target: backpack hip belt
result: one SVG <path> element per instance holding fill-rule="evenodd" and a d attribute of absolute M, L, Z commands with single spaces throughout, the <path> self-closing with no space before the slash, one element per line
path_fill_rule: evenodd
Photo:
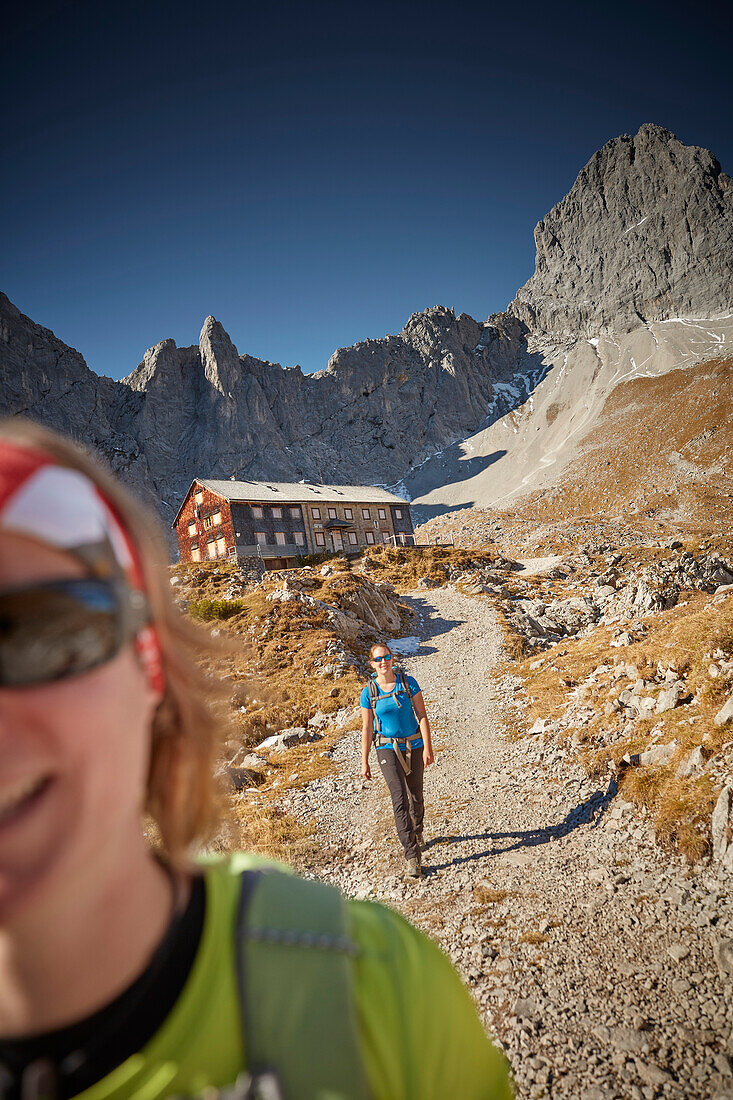
<path fill-rule="evenodd" d="M 419 729 L 416 733 L 405 738 L 401 737 L 388 737 L 379 733 L 375 733 L 374 742 L 376 748 L 384 747 L 388 745 L 395 753 L 406 775 L 409 775 L 411 771 L 411 765 L 405 758 L 404 753 L 409 749 L 411 752 L 415 747 L 415 742 L 421 740 L 422 734 Z"/>

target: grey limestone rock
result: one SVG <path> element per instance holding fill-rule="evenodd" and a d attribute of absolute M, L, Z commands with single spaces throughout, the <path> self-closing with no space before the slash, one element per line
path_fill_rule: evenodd
<path fill-rule="evenodd" d="M 640 763 L 645 766 L 656 766 L 665 764 L 669 762 L 674 754 L 678 746 L 676 741 L 672 741 L 671 743 L 663 745 L 653 746 L 646 750 L 640 754 Z"/>
<path fill-rule="evenodd" d="M 621 135 L 602 147 L 581 171 L 569 193 L 536 225 L 536 272 L 518 292 L 509 309 L 533 330 L 591 337 L 603 331 L 625 332 L 645 321 L 676 316 L 709 316 L 730 311 L 733 301 L 733 184 L 709 150 L 681 143 L 668 129 L 645 123 L 635 136 Z"/>
<path fill-rule="evenodd" d="M 733 309 L 733 186 L 710 151 L 685 145 L 659 126 L 644 125 L 634 137 L 622 136 L 607 143 L 581 172 L 569 194 L 537 225 L 537 269 L 507 311 L 480 322 L 439 305 L 412 315 L 399 333 L 337 349 L 324 370 L 311 375 L 239 352 L 218 320 L 206 318 L 197 345 L 180 348 L 170 338 L 152 346 L 136 369 L 119 383 L 92 373 L 79 353 L 19 312 L 5 296 L 0 294 L 0 414 L 29 416 L 101 452 L 116 473 L 172 519 L 193 477 L 397 484 L 420 464 L 483 427 L 497 409 L 498 384 L 525 376 L 529 361 L 537 365 L 536 341 L 557 343 L 610 330 L 624 331 L 651 318 L 722 313 Z M 718 563 L 708 580 L 712 587 L 733 581 L 733 575 Z M 545 629 L 572 632 L 575 626 L 554 614 Z M 658 606 L 659 590 L 641 589 L 642 606 Z"/>
<path fill-rule="evenodd" d="M 661 713 L 675 708 L 685 694 L 686 689 L 684 681 L 677 679 L 661 691 L 656 702 L 656 712 Z"/>
<path fill-rule="evenodd" d="M 713 857 L 729 870 L 733 871 L 733 788 L 726 786 L 721 791 L 712 815 L 712 837 Z"/>
<path fill-rule="evenodd" d="M 179 349 L 172 339 L 164 340 L 147 351 L 141 364 L 120 383 L 97 376 L 87 367 L 82 356 L 19 312 L 4 295 L 0 295 L 0 413 L 28 416 L 100 451 L 115 471 L 171 518 L 195 476 L 387 484 L 397 482 L 412 465 L 476 428 L 484 418 L 491 398 L 493 369 L 508 372 L 525 339 L 523 326 L 515 319 L 485 343 L 485 325 L 439 305 L 412 316 L 399 334 L 341 349 L 332 356 L 327 369 L 311 375 L 239 353 L 220 323 L 211 316 L 204 322 L 198 345 Z"/>
<path fill-rule="evenodd" d="M 720 726 L 724 725 L 733 718 L 733 694 L 716 714 L 714 718 L 714 723 L 716 726 Z"/>

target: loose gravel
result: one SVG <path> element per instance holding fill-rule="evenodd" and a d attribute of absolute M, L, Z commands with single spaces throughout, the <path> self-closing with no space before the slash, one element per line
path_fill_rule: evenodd
<path fill-rule="evenodd" d="M 351 896 L 377 899 L 399 910 L 443 946 L 467 983 L 488 1028 L 510 1057 L 519 1097 L 618 1100 L 676 1097 L 733 1100 L 733 909 L 730 898 L 731 875 L 704 866 L 693 870 L 668 860 L 633 807 L 616 795 L 614 782 L 599 788 L 563 750 L 539 737 L 507 738 L 502 717 L 520 683 L 509 676 L 491 680 L 501 656 L 501 633 L 492 603 L 442 587 L 411 600 L 420 620 L 421 649 L 402 664 L 421 684 L 438 751 L 435 765 L 426 771 L 425 879 L 406 881 L 386 788 L 372 753 L 373 782 L 361 781 L 358 734 L 348 734 L 333 751 L 338 772 L 290 795 L 285 808 L 317 822 L 321 856 L 309 870 L 334 883 Z"/>

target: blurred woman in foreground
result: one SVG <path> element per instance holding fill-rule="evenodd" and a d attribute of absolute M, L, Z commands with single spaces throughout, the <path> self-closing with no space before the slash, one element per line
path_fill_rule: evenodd
<path fill-rule="evenodd" d="M 209 705 L 211 690 L 195 661 L 206 641 L 173 607 L 156 526 L 110 476 L 71 444 L 35 426 L 14 422 L 0 425 L 0 1097 L 83 1097 L 87 1100 L 214 1094 L 270 1100 L 422 1097 L 503 1098 L 511 1095 L 505 1064 L 484 1034 L 469 997 L 441 952 L 394 913 L 377 905 L 344 900 L 332 887 L 308 882 L 244 854 L 196 863 L 192 855 L 209 834 L 216 814 L 212 772 L 219 734 Z M 161 851 L 152 851 L 142 830 L 145 813 L 156 825 Z"/>

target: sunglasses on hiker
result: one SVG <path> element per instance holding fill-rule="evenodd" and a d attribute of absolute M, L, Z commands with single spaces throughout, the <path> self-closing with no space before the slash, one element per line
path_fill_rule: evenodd
<path fill-rule="evenodd" d="M 385 661 L 389 661 L 393 658 L 391 654 L 385 654 L 387 655 L 377 656 L 371 659 L 375 663 Z"/>
<path fill-rule="evenodd" d="M 0 592 L 0 687 L 17 687 L 49 683 L 80 675 L 110 661 L 149 622 L 150 614 L 146 597 L 120 580 L 84 578 L 58 580 Z"/>

